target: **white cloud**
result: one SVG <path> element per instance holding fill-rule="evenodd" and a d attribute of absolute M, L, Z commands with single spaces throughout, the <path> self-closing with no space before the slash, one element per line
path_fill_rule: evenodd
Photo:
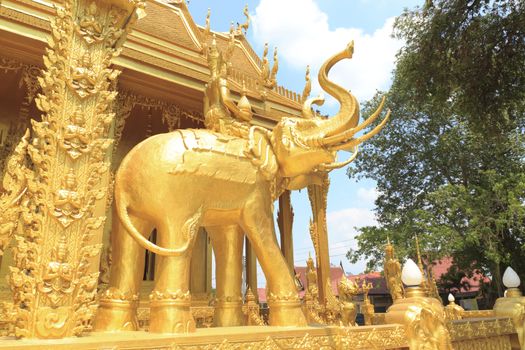
<path fill-rule="evenodd" d="M 328 15 L 321 11 L 314 0 L 262 0 L 255 10 L 253 17 L 254 38 L 260 44 L 267 42 L 272 46 L 278 46 L 280 59 L 303 71 L 307 64 L 311 65 L 312 73 L 316 73 L 318 69 L 329 56 L 343 49 L 350 40 L 355 40 L 355 52 L 352 60 L 339 63 L 332 71 L 331 78 L 336 82 L 352 90 L 360 102 L 372 97 L 376 90 L 388 88 L 392 69 L 394 68 L 395 55 L 403 42 L 390 37 L 394 18 L 387 19 L 382 28 L 377 29 L 373 34 L 367 34 L 358 28 L 342 28 L 330 29 Z M 319 93 L 319 88 L 314 86 L 313 94 Z"/>
<path fill-rule="evenodd" d="M 350 248 L 357 249 L 357 243 L 355 239 L 357 232 L 356 228 L 373 225 L 377 223 L 375 215 L 371 210 L 363 208 L 346 208 L 344 209 L 327 213 L 327 226 L 329 234 L 330 246 L 330 259 L 332 264 L 338 265 L 341 260 L 346 272 L 357 273 L 363 272 L 366 264 L 364 260 L 359 261 L 355 264 L 350 264 L 345 257 L 346 253 Z"/>
<path fill-rule="evenodd" d="M 375 203 L 375 201 L 377 198 L 379 194 L 379 193 L 376 187 L 370 188 L 361 187 L 357 189 L 357 197 L 360 201 L 361 202 L 361 206 L 366 207 L 374 207 Z"/>
<path fill-rule="evenodd" d="M 357 232 L 355 227 L 360 227 L 374 225 L 377 223 L 374 212 L 368 209 L 362 208 L 346 208 L 344 209 L 327 213 L 327 225 L 330 236 L 330 240 L 336 242 L 352 239 L 353 240 Z"/>

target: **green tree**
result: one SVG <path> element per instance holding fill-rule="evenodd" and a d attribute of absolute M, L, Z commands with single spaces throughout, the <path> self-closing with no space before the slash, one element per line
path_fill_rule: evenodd
<path fill-rule="evenodd" d="M 525 282 L 525 150 L 524 146 L 525 112 L 525 7 L 524 1 L 482 0 L 475 1 L 453 0 L 427 1 L 424 7 L 405 12 L 395 20 L 394 35 L 407 43 L 399 53 L 392 86 L 387 95 L 393 118 L 382 132 L 367 143 L 353 167 L 349 168 L 349 176 L 365 176 L 376 180 L 380 194 L 375 204 L 379 225 L 362 228 L 357 238 L 359 248 L 347 254 L 350 261 L 367 258 L 369 268 L 376 268 L 382 261 L 384 243 L 388 234 L 401 256 L 414 255 L 413 236 L 419 235 L 423 251 L 433 259 L 448 256 L 452 257 L 456 268 L 467 273 L 478 270 L 493 277 L 494 287 L 501 296 L 502 288 L 500 284 L 502 271 L 508 265 L 513 265 Z M 366 112 L 378 103 L 379 95 L 364 105 Z"/>

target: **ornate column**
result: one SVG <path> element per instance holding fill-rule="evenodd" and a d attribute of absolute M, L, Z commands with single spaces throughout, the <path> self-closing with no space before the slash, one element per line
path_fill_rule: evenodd
<path fill-rule="evenodd" d="M 28 150 L 33 166 L 25 168 L 27 190 L 22 200 L 21 233 L 15 237 L 14 258 L 15 266 L 11 268 L 10 282 L 14 295 L 14 306 L 16 315 L 15 335 L 19 337 L 40 338 L 59 338 L 76 335 L 84 331 L 97 306 L 95 300 L 100 252 L 110 165 L 108 153 L 113 140 L 107 136 L 114 116 L 110 107 L 118 92 L 109 90 L 119 73 L 110 67 L 112 58 L 118 55 L 127 30 L 144 6 L 144 1 L 134 0 L 91 1 L 83 0 L 64 0 L 51 23 L 52 33 L 44 60 L 45 69 L 39 81 L 43 91 L 36 99 L 37 106 L 43 113 L 41 122 L 32 121 L 33 131 Z"/>
<path fill-rule="evenodd" d="M 279 206 L 278 217 L 277 217 L 280 234 L 281 249 L 289 268 L 292 275 L 295 275 L 294 270 L 293 239 L 292 229 L 293 225 L 293 215 L 294 217 L 293 209 L 291 203 L 291 193 L 289 190 L 285 190 L 279 198 Z"/>
<path fill-rule="evenodd" d="M 312 185 L 308 186 L 308 193 L 311 205 L 313 217 L 311 223 L 310 231 L 316 254 L 316 259 L 318 284 L 319 302 L 328 307 L 332 306 L 336 307 L 338 305 L 337 300 L 333 294 L 331 286 L 330 273 L 330 266 L 326 218 L 327 197 L 329 186 L 329 179 L 327 173 L 323 179 L 323 185 Z"/>

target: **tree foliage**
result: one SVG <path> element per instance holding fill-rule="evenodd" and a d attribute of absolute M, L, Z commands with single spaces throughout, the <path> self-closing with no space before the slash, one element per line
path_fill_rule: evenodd
<path fill-rule="evenodd" d="M 375 204 L 379 225 L 361 228 L 358 237 L 358 249 L 348 252 L 350 261 L 367 258 L 369 268 L 375 268 L 381 261 L 387 234 L 402 256 L 414 254 L 413 237 L 419 235 L 423 250 L 430 260 L 450 255 L 459 271 L 473 271 L 477 269 L 493 277 L 494 282 L 500 281 L 503 268 L 511 264 L 525 278 L 525 137 L 525 5 L 523 1 L 483 0 L 438 0 L 402 14 L 395 22 L 394 35 L 407 43 L 399 53 L 392 86 L 387 96 L 392 115 L 390 122 L 381 133 L 369 141 L 353 167 L 349 169 L 349 175 L 371 177 L 376 181 L 380 194 Z M 367 112 L 379 102 L 379 95 L 364 105 Z M 501 288 L 497 282 L 495 286 L 500 294 Z"/>

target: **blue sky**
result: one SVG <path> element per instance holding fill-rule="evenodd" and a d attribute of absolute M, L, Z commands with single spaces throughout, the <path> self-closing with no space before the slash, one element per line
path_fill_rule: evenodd
<path fill-rule="evenodd" d="M 423 0 L 407 0 L 399 1 L 377 0 L 284 0 L 230 1 L 190 0 L 189 8 L 196 22 L 203 26 L 207 10 L 211 7 L 211 28 L 216 31 L 229 31 L 230 21 L 244 23 L 243 8 L 247 2 L 253 20 L 247 36 L 255 51 L 262 55 L 264 42 L 269 42 L 270 47 L 277 46 L 279 50 L 279 62 L 278 83 L 298 92 L 302 91 L 304 84 L 304 74 L 306 63 L 312 66 L 313 95 L 321 91 L 316 83 L 317 70 L 326 58 L 345 47 L 348 41 L 355 40 L 355 51 L 354 58 L 335 67 L 330 77 L 353 92 L 361 103 L 371 97 L 375 91 L 388 89 L 395 60 L 395 54 L 403 43 L 390 37 L 393 18 L 402 13 L 403 9 L 422 5 Z M 375 182 L 365 179 L 358 182 L 347 177 L 345 168 L 330 173 L 331 186 L 328 197 L 328 225 L 331 262 L 337 266 L 342 259 L 346 272 L 359 273 L 364 270 L 364 261 L 351 265 L 344 256 L 348 248 L 355 246 L 355 227 L 374 224 L 373 208 L 376 195 Z M 311 212 L 306 190 L 295 191 L 292 196 L 295 218 L 293 227 L 296 265 L 304 265 L 309 252 L 314 253 L 307 228 Z M 338 105 L 330 99 L 321 110 L 331 116 L 337 112 Z M 260 274 L 260 286 L 264 286 L 264 280 Z M 349 156 L 342 153 L 341 157 Z"/>

